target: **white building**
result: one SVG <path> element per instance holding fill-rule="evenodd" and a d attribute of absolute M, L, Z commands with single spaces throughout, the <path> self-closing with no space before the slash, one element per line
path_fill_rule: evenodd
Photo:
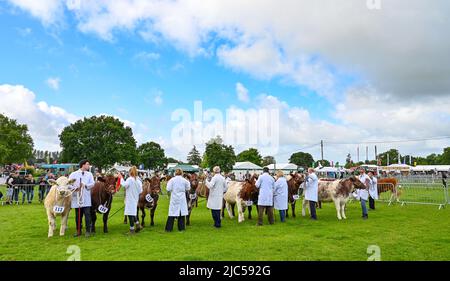
<path fill-rule="evenodd" d="M 262 173 L 263 168 L 253 163 L 249 162 L 236 162 L 234 166 L 233 167 L 232 173 L 236 176 L 236 180 L 242 180 L 244 179 L 246 174 L 248 173 L 252 175 L 254 174 L 258 174 L 258 175 Z"/>

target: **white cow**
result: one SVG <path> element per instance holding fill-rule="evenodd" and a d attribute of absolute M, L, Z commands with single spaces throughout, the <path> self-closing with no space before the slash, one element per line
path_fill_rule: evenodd
<path fill-rule="evenodd" d="M 258 191 L 255 185 L 255 178 L 242 182 L 232 181 L 228 182 L 228 190 L 224 195 L 224 199 L 226 203 L 226 207 L 230 218 L 234 218 L 232 211 L 232 206 L 236 205 L 238 210 L 238 222 L 240 223 L 245 220 L 244 214 L 245 208 L 252 206 L 248 202 L 255 202 L 258 197 Z M 251 209 L 249 208 L 249 218 L 251 218 Z"/>
<path fill-rule="evenodd" d="M 45 208 L 46 208 L 49 226 L 48 237 L 53 237 L 54 230 L 56 229 L 56 217 L 61 215 L 61 221 L 60 236 L 64 236 L 67 226 L 68 216 L 71 209 L 72 193 L 70 187 L 75 181 L 76 179 L 70 180 L 66 177 L 61 177 L 56 181 L 51 179 L 47 182 L 52 186 L 48 194 L 45 199 L 44 204 Z"/>
<path fill-rule="evenodd" d="M 319 180 L 318 200 L 322 202 L 334 202 L 336 209 L 337 213 L 337 217 L 339 220 L 346 219 L 345 211 L 345 207 L 354 189 L 365 189 L 366 187 L 360 180 L 355 177 L 351 177 L 347 179 L 342 179 L 331 181 L 327 181 Z M 309 205 L 307 200 L 303 200 L 302 216 L 306 216 L 306 209 L 310 210 L 309 209 Z"/>

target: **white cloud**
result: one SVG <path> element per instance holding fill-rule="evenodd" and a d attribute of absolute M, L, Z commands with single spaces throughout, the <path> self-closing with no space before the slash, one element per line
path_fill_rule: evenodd
<path fill-rule="evenodd" d="M 60 0 L 41 0 L 37 1 L 29 0 L 7 0 L 14 6 L 26 11 L 32 15 L 32 16 L 37 18 L 42 21 L 43 24 L 47 26 L 53 24 L 57 23 L 62 20 L 63 14 L 63 6 Z"/>
<path fill-rule="evenodd" d="M 56 91 L 59 90 L 60 80 L 61 82 L 60 78 L 56 77 L 51 77 L 46 80 L 46 82 L 47 86 Z"/>
<path fill-rule="evenodd" d="M 239 81 L 237 84 L 236 82 L 236 88 L 237 96 L 238 100 L 243 102 L 248 103 L 250 100 L 248 92 L 248 88 L 247 90 Z"/>
<path fill-rule="evenodd" d="M 133 57 L 134 60 L 145 61 L 149 61 L 158 60 L 160 57 L 160 53 L 148 52 L 143 51 L 138 53 Z"/>
<path fill-rule="evenodd" d="M 79 119 L 79 117 L 66 111 L 62 108 L 49 105 L 45 102 L 37 102 L 35 94 L 30 90 L 21 85 L 12 85 L 4 84 L 0 86 L 0 97 L 2 101 L 0 108 L 0 112 L 10 118 L 17 119 L 19 122 L 28 126 L 29 131 L 35 142 L 35 147 L 38 149 L 51 150 L 55 151 L 60 149 L 58 136 L 64 127 Z"/>

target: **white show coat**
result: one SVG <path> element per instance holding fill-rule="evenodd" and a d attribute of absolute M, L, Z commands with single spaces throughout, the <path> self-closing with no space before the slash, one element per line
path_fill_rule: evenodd
<path fill-rule="evenodd" d="M 74 191 L 72 198 L 71 208 L 77 208 L 90 207 L 92 206 L 91 199 L 91 190 L 95 184 L 94 178 L 91 172 L 85 171 L 84 173 L 81 169 L 70 174 L 69 180 L 74 179 L 76 180 L 69 189 L 73 190 L 80 187 L 80 179 L 84 186 L 81 191 Z M 80 206 L 79 201 L 81 204 Z"/>
<path fill-rule="evenodd" d="M 125 209 L 124 214 L 128 216 L 136 216 L 137 214 L 137 208 L 139 199 L 139 195 L 143 192 L 142 185 L 142 181 L 138 178 L 129 177 L 126 181 L 121 180 L 121 184 L 125 189 L 126 194 L 125 201 Z"/>
<path fill-rule="evenodd" d="M 258 179 L 256 183 L 256 187 L 259 189 L 258 206 L 273 206 L 274 190 L 274 185 L 275 181 L 274 178 L 267 173 L 263 173 Z"/>
<path fill-rule="evenodd" d="M 285 177 L 281 177 L 275 182 L 274 189 L 274 208 L 277 210 L 287 210 L 288 208 L 288 186 L 287 181 Z"/>
<path fill-rule="evenodd" d="M 227 189 L 226 182 L 225 178 L 223 176 L 219 174 L 215 174 L 211 181 L 206 180 L 206 185 L 209 189 L 209 195 L 207 204 L 207 208 L 211 209 L 212 210 L 221 210 L 223 205 L 223 196 L 226 189 Z"/>
<path fill-rule="evenodd" d="M 311 173 L 307 178 L 305 188 L 305 200 L 314 202 L 318 202 L 318 181 L 319 181 L 317 176 L 315 173 Z"/>
<path fill-rule="evenodd" d="M 358 194 L 361 200 L 363 200 L 368 201 L 369 193 L 369 186 L 366 186 L 366 189 L 359 189 L 359 190 Z M 368 181 L 370 182 L 370 178 L 365 174 L 359 176 L 359 180 L 365 185 L 366 185 L 366 181 Z M 370 185 L 370 183 L 368 184 Z"/>
<path fill-rule="evenodd" d="M 188 211 L 186 195 L 186 191 L 189 191 L 191 187 L 190 182 L 181 176 L 175 176 L 174 178 L 170 179 L 167 185 L 167 191 L 170 192 L 169 215 L 173 217 L 184 216 L 188 216 Z"/>
<path fill-rule="evenodd" d="M 379 199 L 378 192 L 377 183 L 377 179 L 374 175 L 370 181 L 369 194 L 372 199 L 377 200 Z"/>

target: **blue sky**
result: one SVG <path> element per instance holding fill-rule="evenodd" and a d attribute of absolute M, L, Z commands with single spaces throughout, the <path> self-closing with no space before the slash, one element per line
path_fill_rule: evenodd
<path fill-rule="evenodd" d="M 30 105 L 60 126 L 67 125 L 73 116 L 78 118 L 106 113 L 131 123 L 139 142 L 160 140 L 170 156 L 183 159 L 186 152 L 177 150 L 171 143 L 171 130 L 177 124 L 170 119 L 174 110 L 181 108 L 193 111 L 194 101 L 202 100 L 204 109 L 214 108 L 224 113 L 233 106 L 243 110 L 274 106 L 281 109 L 280 134 L 281 151 L 292 151 L 323 139 L 331 141 L 358 141 L 423 136 L 411 133 L 407 136 L 402 132 L 395 132 L 390 128 L 365 126 L 374 117 L 354 110 L 369 106 L 374 100 L 394 105 L 404 93 L 385 74 L 394 69 L 378 69 L 376 64 L 383 60 L 388 61 L 399 53 L 395 49 L 388 52 L 367 50 L 367 54 L 355 46 L 364 36 L 355 32 L 355 37 L 333 43 L 330 38 L 306 38 L 304 31 L 314 26 L 314 22 L 296 20 L 280 23 L 274 20 L 277 16 L 256 18 L 254 23 L 245 13 L 259 15 L 271 9 L 271 3 L 255 7 L 242 7 L 242 17 L 211 19 L 208 13 L 203 14 L 197 1 L 176 1 L 165 6 L 142 6 L 150 13 L 161 8 L 161 15 L 153 16 L 133 15 L 139 7 L 131 1 L 119 1 L 132 12 L 120 14 L 121 19 L 114 20 L 117 10 L 112 3 L 97 3 L 101 8 L 81 2 L 81 6 L 75 9 L 69 8 L 68 2 L 48 0 L 38 4 L 31 1 L 0 1 L 0 32 L 4 43 L 0 44 L 0 85 L 12 85 L 10 93 L 16 91 L 19 84 L 36 95 Z M 31 128 L 38 149 L 54 149 L 58 147 L 57 137 L 43 135 L 38 128 Z M 328 158 L 341 162 L 352 148 L 335 148 L 329 150 Z M 26 122 L 27 116 L 3 104 L 3 112 Z M 243 86 L 248 94 L 248 100 L 238 100 L 237 83 Z M 48 106 L 62 110 L 64 114 L 43 110 L 38 102 L 45 102 Z M 427 144 L 422 153 L 434 151 L 440 144 Z M 427 136 L 442 135 L 447 127 L 440 131 L 423 133 Z M 368 24 L 376 30 L 376 24 L 385 20 L 381 17 Z M 225 3 L 212 1 L 210 9 L 215 9 Z M 448 119 L 449 113 L 444 107 L 441 111 L 442 119 Z M 226 15 L 233 16 L 232 6 L 229 10 L 219 9 Z M 400 58 L 399 63 L 409 64 L 409 57 Z M 284 153 L 278 161 L 286 162 L 288 153 Z M 421 114 L 431 114 L 431 108 L 424 108 Z M 192 15 L 185 11 L 185 7 L 196 10 Z M 347 13 L 354 18 L 356 12 L 350 8 Z M 383 39 L 380 34 L 366 41 Z M 337 27 L 334 32 L 344 32 L 344 36 L 351 36 Z M 333 32 L 332 22 L 326 31 Z M 391 25 L 403 26 L 394 20 Z M 361 97 L 370 99 L 360 103 Z M 407 109 L 415 105 L 401 105 Z M 408 146 L 405 150 L 416 150 Z M 444 103 L 449 100 L 445 94 Z M 400 115 L 398 122 L 404 122 Z M 105 13 L 110 17 L 102 18 Z"/>

